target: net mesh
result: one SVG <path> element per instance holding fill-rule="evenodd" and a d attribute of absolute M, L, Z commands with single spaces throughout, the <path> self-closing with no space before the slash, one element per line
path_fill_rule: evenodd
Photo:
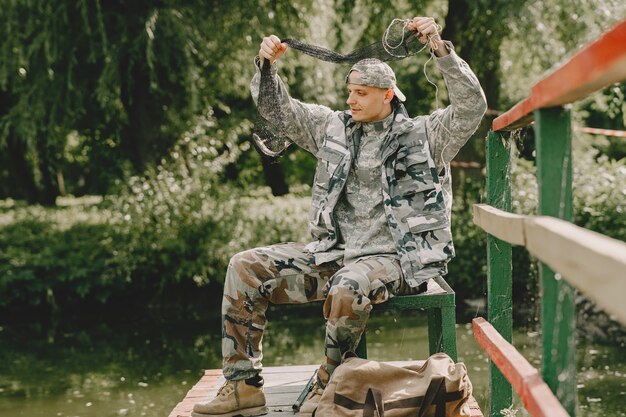
<path fill-rule="evenodd" d="M 355 49 L 348 53 L 344 54 L 289 38 L 281 40 L 291 48 L 315 58 L 328 62 L 339 64 L 353 64 L 365 58 L 376 58 L 382 61 L 400 60 L 418 53 L 428 46 L 421 43 L 414 32 L 407 29 L 405 25 L 405 20 L 395 19 L 388 27 L 383 36 L 381 41 Z M 252 136 L 256 149 L 260 152 L 271 157 L 277 157 L 288 148 L 292 142 L 286 136 L 287 130 L 286 121 L 279 105 L 279 100 L 276 82 L 271 74 L 269 61 L 265 60 L 261 69 L 259 93 L 257 105 L 257 112 Z"/>

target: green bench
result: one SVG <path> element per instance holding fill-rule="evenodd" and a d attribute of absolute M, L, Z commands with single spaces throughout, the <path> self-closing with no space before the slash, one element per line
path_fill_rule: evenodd
<path fill-rule="evenodd" d="M 423 309 L 427 311 L 428 319 L 429 351 L 431 355 L 438 352 L 443 352 L 447 354 L 456 362 L 457 358 L 456 336 L 455 327 L 456 322 L 455 303 L 455 293 L 441 276 L 429 281 L 427 290 L 423 293 L 415 295 L 397 296 L 382 304 L 374 305 L 374 311 L 391 310 L 402 311 Z M 367 359 L 366 332 L 364 332 L 356 352 L 359 357 Z"/>

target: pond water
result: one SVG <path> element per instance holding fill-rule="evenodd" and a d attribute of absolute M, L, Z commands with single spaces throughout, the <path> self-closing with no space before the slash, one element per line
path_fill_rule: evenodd
<path fill-rule="evenodd" d="M 166 416 L 200 377 L 204 368 L 220 368 L 220 325 L 218 321 L 171 323 L 129 317 L 121 323 L 108 323 L 94 319 L 70 329 L 35 323 L 23 324 L 0 324 L 0 417 L 62 417 Z M 578 386 L 579 416 L 595 417 L 626 416 L 626 351 L 623 346 L 609 346 L 580 341 L 578 348 Z M 270 321 L 265 340 L 265 365 L 313 364 L 322 361 L 324 328 L 320 308 L 290 308 L 270 311 Z M 372 316 L 368 329 L 368 351 L 370 358 L 381 360 L 398 360 L 421 359 L 428 356 L 425 314 L 409 317 L 385 313 Z M 459 360 L 466 363 L 474 388 L 474 394 L 485 411 L 488 383 L 487 359 L 474 340 L 470 324 L 460 324 L 457 329 Z M 540 337 L 536 332 L 519 329 L 514 333 L 514 343 L 535 366 L 540 366 Z M 517 417 L 527 415 L 516 398 Z"/>

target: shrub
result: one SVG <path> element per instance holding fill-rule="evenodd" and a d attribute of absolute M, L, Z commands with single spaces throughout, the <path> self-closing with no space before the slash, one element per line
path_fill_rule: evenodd
<path fill-rule="evenodd" d="M 87 296 L 102 300 L 125 284 L 115 273 L 115 244 L 121 237 L 118 231 L 106 224 L 106 218 L 111 214 L 106 210 L 98 209 L 92 200 L 84 199 L 75 199 L 72 204 L 53 209 L 36 206 L 20 206 L 10 202 L 4 202 L 8 211 L 0 214 L 0 278 L 0 306 L 15 304 L 32 305 L 48 304 L 55 307 L 59 296 L 68 304 Z"/>
<path fill-rule="evenodd" d="M 53 308 L 60 308 L 86 300 L 105 302 L 114 296 L 131 292 L 144 293 L 145 298 L 184 281 L 200 286 L 213 282 L 221 282 L 230 257 L 237 252 L 247 248 L 282 241 L 305 241 L 307 197 L 289 196 L 277 198 L 271 196 L 269 189 L 257 190 L 254 195 L 245 195 L 240 191 L 227 191 L 217 187 L 208 194 L 197 195 L 193 193 L 174 199 L 164 193 L 149 199 L 145 204 L 130 205 L 127 199 L 99 204 L 66 206 L 53 209 L 34 206 L 13 209 L 11 215 L 3 214 L 0 232 L 0 307 L 48 305 Z M 114 211 L 119 205 L 128 211 Z"/>
<path fill-rule="evenodd" d="M 310 187 L 292 187 L 296 192 L 284 197 L 272 197 L 269 188 L 261 187 L 246 191 L 221 181 L 221 173 L 237 156 L 237 137 L 236 131 L 225 147 L 207 136 L 204 129 L 189 134 L 172 152 L 172 157 L 144 176 L 132 178 L 119 194 L 105 199 L 67 199 L 51 210 L 37 206 L 24 206 L 9 200 L 0 203 L 0 307 L 45 305 L 61 309 L 80 302 L 106 302 L 116 297 L 141 295 L 148 298 L 171 290 L 192 289 L 221 283 L 231 255 L 245 249 L 278 242 L 309 240 L 306 226 Z M 611 161 L 579 146 L 574 153 L 574 211 L 576 224 L 619 239 L 624 239 L 626 228 L 624 212 L 626 169 L 624 162 Z M 449 282 L 455 289 L 460 300 L 482 297 L 486 291 L 486 234 L 472 222 L 472 204 L 479 202 L 483 191 L 483 178 L 462 177 L 455 193 L 453 209 L 453 232 L 457 256 L 450 264 Z M 532 162 L 517 159 L 512 168 L 513 212 L 535 214 L 537 201 L 536 181 Z M 536 294 L 536 269 L 524 250 L 514 249 L 514 297 Z"/>

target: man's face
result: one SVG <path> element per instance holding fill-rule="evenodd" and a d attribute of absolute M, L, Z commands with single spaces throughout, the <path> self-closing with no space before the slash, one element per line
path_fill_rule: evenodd
<path fill-rule="evenodd" d="M 381 120 L 388 116 L 391 112 L 390 102 L 393 97 L 393 91 L 389 89 L 360 85 L 360 73 L 357 71 L 352 71 L 349 75 L 347 88 L 348 92 L 348 98 L 346 102 L 350 107 L 353 120 L 359 122 L 368 122 Z"/>

